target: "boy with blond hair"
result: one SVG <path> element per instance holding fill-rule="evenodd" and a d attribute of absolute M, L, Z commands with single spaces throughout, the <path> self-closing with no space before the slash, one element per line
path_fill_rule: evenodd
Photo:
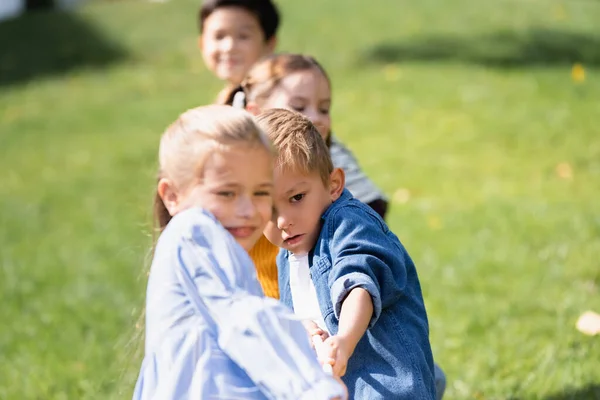
<path fill-rule="evenodd" d="M 274 205 L 276 210 L 264 233 L 268 240 L 282 249 L 277 260 L 279 276 L 280 299 L 304 319 L 329 333 L 321 352 L 322 361 L 330 356 L 334 374 L 341 377 L 348 388 L 350 399 L 435 399 L 434 370 L 429 338 L 428 321 L 415 266 L 401 243 L 375 211 L 357 200 L 344 187 L 344 171 L 333 166 L 326 144 L 312 123 L 300 114 L 288 110 L 274 109 L 257 116 L 258 125 L 270 136 L 278 153 L 275 169 Z"/>

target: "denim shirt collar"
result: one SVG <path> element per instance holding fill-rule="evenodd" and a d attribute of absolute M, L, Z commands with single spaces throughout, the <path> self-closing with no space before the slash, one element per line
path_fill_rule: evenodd
<path fill-rule="evenodd" d="M 328 207 L 321 217 L 322 220 L 325 220 L 331 212 L 341 204 L 348 200 L 352 198 L 352 195 L 348 189 L 344 188 L 342 193 L 339 198 Z"/>

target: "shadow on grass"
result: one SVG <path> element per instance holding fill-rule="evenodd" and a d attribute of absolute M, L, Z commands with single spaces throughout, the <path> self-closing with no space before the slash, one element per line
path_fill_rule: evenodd
<path fill-rule="evenodd" d="M 108 40 L 90 24 L 73 13 L 53 11 L 39 11 L 26 14 L 21 17 L 0 23 L 0 87 L 28 82 L 31 80 L 61 74 L 80 67 L 104 67 L 125 58 L 127 54 L 122 48 Z"/>
<path fill-rule="evenodd" d="M 600 66 L 600 35 L 589 35 L 573 32 L 542 29 L 533 29 L 524 32 L 508 31 L 501 31 L 485 35 L 461 36 L 444 35 L 418 36 L 395 41 L 383 42 L 365 50 L 359 56 L 359 63 L 391 63 L 409 61 L 439 62 L 443 61 L 473 63 L 498 68 L 512 68 L 539 67 L 580 63 L 590 66 Z"/>
<path fill-rule="evenodd" d="M 552 394 L 548 396 L 541 398 L 541 400 L 600 400 L 600 384 L 591 384 L 580 388 L 568 388 L 558 393 Z M 522 400 L 518 398 L 512 398 L 509 400 Z"/>

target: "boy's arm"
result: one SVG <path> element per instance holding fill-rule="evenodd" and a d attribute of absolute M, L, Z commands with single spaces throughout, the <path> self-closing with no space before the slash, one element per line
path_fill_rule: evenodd
<path fill-rule="evenodd" d="M 330 293 L 335 315 L 340 322 L 339 330 L 342 328 L 342 307 L 347 300 L 352 300 L 347 296 L 358 287 L 369 293 L 372 308 L 371 317 L 367 327 L 372 326 L 377 320 L 384 306 L 393 302 L 402 296 L 405 289 L 407 278 L 406 262 L 410 261 L 401 246 L 388 235 L 387 227 L 376 217 L 357 205 L 351 205 L 335 211 L 331 218 L 323 228 L 329 230 L 332 269 L 329 277 Z"/>
<path fill-rule="evenodd" d="M 330 359 L 333 364 L 333 372 L 335 376 L 344 376 L 348 360 L 352 355 L 356 346 L 366 331 L 373 314 L 373 304 L 370 293 L 361 288 L 354 288 L 350 292 L 342 304 L 340 313 L 338 334 L 325 341 L 325 348 L 326 354 L 319 355 L 321 359 Z"/>
<path fill-rule="evenodd" d="M 373 303 L 370 294 L 365 290 L 361 288 L 352 289 L 342 304 L 339 322 L 338 336 L 343 339 L 347 346 L 346 349 L 351 356 L 356 346 L 366 331 L 373 314 Z"/>

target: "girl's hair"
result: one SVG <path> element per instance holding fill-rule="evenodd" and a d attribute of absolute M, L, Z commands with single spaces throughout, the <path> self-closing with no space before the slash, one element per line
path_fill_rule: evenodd
<path fill-rule="evenodd" d="M 183 188 L 202 179 L 205 161 L 212 151 L 241 145 L 262 147 L 273 155 L 273 148 L 267 136 L 255 123 L 251 115 L 246 111 L 223 105 L 211 105 L 192 109 L 181 114 L 177 120 L 169 126 L 162 136 L 159 151 L 159 168 L 158 179 L 169 178 L 176 187 Z M 159 231 L 163 230 L 172 218 L 157 190 L 154 201 L 154 216 L 156 227 Z"/>
<path fill-rule="evenodd" d="M 234 105 L 237 107 L 245 107 L 248 101 L 256 102 L 259 106 L 270 96 L 272 92 L 279 84 L 282 79 L 291 74 L 298 72 L 315 69 L 322 73 L 331 88 L 331 82 L 324 68 L 313 57 L 299 54 L 276 54 L 268 57 L 257 63 L 248 73 L 240 85 L 228 87 L 222 91 L 218 98 L 217 102 L 221 104 Z M 328 146 L 331 144 L 329 135 L 326 141 Z M 238 104 L 239 98 L 243 99 L 242 103 Z"/>
<path fill-rule="evenodd" d="M 219 102 L 223 104 L 232 105 L 235 97 L 237 93 L 242 91 L 245 95 L 246 101 L 253 101 L 259 103 L 269 97 L 271 93 L 278 85 L 281 80 L 292 73 L 315 69 L 321 72 L 331 87 L 331 82 L 325 70 L 313 57 L 299 54 L 274 54 L 258 62 L 248 73 L 240 85 L 228 88 L 221 94 Z"/>

